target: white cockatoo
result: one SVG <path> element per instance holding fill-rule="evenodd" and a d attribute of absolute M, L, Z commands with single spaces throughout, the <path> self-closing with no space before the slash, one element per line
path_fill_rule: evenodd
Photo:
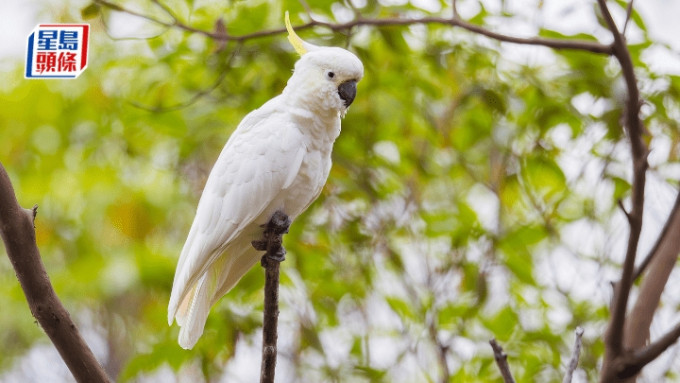
<path fill-rule="evenodd" d="M 289 34 L 288 39 L 301 57 L 295 64 L 294 71 L 281 95 L 273 98 L 244 118 L 228 140 L 210 174 L 199 202 L 195 218 L 178 262 L 168 309 L 168 321 L 171 326 L 175 318 L 180 327 L 179 343 L 183 348 L 191 349 L 201 336 L 211 307 L 237 283 L 240 279 L 262 256 L 263 252 L 254 249 L 250 242 L 263 238 L 263 227 L 276 211 L 281 211 L 294 221 L 319 195 L 329 175 L 333 143 L 340 133 L 341 121 L 355 97 L 357 82 L 363 77 L 363 64 L 355 55 L 344 49 L 336 47 L 320 47 L 305 42 L 293 31 L 286 12 L 286 25 Z"/>

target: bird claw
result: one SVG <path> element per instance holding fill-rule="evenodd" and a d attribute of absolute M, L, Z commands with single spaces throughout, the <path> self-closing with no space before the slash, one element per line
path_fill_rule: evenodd
<path fill-rule="evenodd" d="M 282 247 L 280 247 L 275 253 L 274 255 L 266 254 L 262 256 L 261 261 L 261 265 L 266 268 L 268 264 L 269 261 L 282 262 L 287 258 L 285 258 L 286 250 Z"/>
<path fill-rule="evenodd" d="M 259 240 L 255 240 L 251 242 L 251 244 L 256 250 L 261 251 L 266 251 L 267 249 L 267 241 L 263 239 Z"/>
<path fill-rule="evenodd" d="M 273 256 L 269 256 L 270 259 L 280 262 L 284 261 L 286 258 L 285 256 L 287 252 L 284 247 L 280 247 L 275 253 Z"/>
<path fill-rule="evenodd" d="M 251 243 L 254 248 L 259 251 L 264 251 L 268 252 L 261 258 L 261 264 L 265 268 L 269 260 L 279 262 L 284 261 L 286 252 L 282 245 L 282 235 L 287 233 L 291 223 L 290 218 L 284 213 L 280 211 L 275 212 L 267 223 L 260 227 L 264 227 L 262 239 L 252 241 Z"/>
<path fill-rule="evenodd" d="M 290 218 L 284 213 L 280 211 L 276 211 L 271 218 L 269 222 L 268 227 L 274 234 L 280 235 L 288 233 L 291 222 Z"/>
<path fill-rule="evenodd" d="M 280 211 L 276 211 L 272 216 L 268 222 L 259 226 L 260 228 L 264 229 L 264 233 L 271 233 L 277 235 L 287 234 L 289 232 L 289 228 L 292 221 L 290 219 L 286 214 Z"/>

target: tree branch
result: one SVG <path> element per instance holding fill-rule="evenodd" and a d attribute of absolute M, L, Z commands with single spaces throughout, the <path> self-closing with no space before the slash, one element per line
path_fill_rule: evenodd
<path fill-rule="evenodd" d="M 128 101 L 129 104 L 134 107 L 152 113 L 162 113 L 180 110 L 192 105 L 218 88 L 230 72 L 225 68 L 216 79 L 210 86 L 195 93 L 187 100 L 166 106 L 152 106 L 144 105 L 135 101 Z M 224 67 L 226 68 L 230 68 L 233 61 L 240 51 L 240 44 L 238 44 L 231 53 Z"/>
<path fill-rule="evenodd" d="M 617 204 L 620 209 L 626 217 L 627 221 L 630 223 L 631 221 L 630 216 L 628 212 L 625 208 L 621 199 L 617 199 Z"/>
<path fill-rule="evenodd" d="M 680 208 L 680 193 L 678 193 L 674 207 L 654 247 L 647 258 L 650 264 L 649 270 L 642 283 L 639 294 L 626 322 L 624 337 L 625 348 L 629 350 L 637 350 L 645 346 L 649 338 L 650 327 L 663 292 L 676 263 L 680 252 Z"/>
<path fill-rule="evenodd" d="M 291 222 L 288 216 L 281 211 L 277 211 L 272 217 L 268 223 L 264 225 L 263 239 L 252 242 L 253 247 L 258 250 L 267 252 L 262 256 L 261 263 L 266 271 L 265 294 L 263 329 L 262 359 L 261 368 L 261 383 L 274 383 L 277 353 L 278 325 L 279 270 L 280 262 L 285 260 L 285 250 L 282 245 L 282 235 L 287 233 Z"/>
<path fill-rule="evenodd" d="M 641 350 L 633 353 L 632 360 L 629 362 L 631 370 L 638 372 L 646 365 L 650 362 L 654 360 L 669 347 L 675 343 L 680 337 L 680 322 L 674 328 L 653 343 Z"/>
<path fill-rule="evenodd" d="M 634 281 L 638 279 L 646 269 L 658 253 L 660 248 L 668 238 L 669 232 L 675 233 L 680 232 L 680 227 L 676 226 L 680 224 L 675 223 L 676 217 L 680 211 L 680 191 L 679 189 L 674 205 L 668 218 L 664 226 L 653 247 L 642 262 L 638 266 L 635 270 L 633 277 Z M 672 231 L 670 227 L 674 227 Z"/>
<path fill-rule="evenodd" d="M 575 340 L 574 347 L 568 368 L 564 378 L 563 379 L 563 383 L 571 383 L 572 379 L 573 373 L 577 368 L 580 355 L 580 351 L 582 347 L 582 336 L 584 332 L 583 328 L 577 327 L 575 330 Z"/>
<path fill-rule="evenodd" d="M 368 19 L 357 16 L 354 20 L 343 23 L 330 23 L 314 20 L 295 27 L 296 31 L 317 27 L 321 27 L 335 31 L 347 31 L 359 26 L 374 26 L 378 27 L 395 26 L 403 26 L 419 24 L 439 24 L 457 27 L 500 41 L 518 44 L 543 46 L 558 49 L 566 49 L 581 50 L 599 54 L 612 55 L 613 51 L 611 46 L 589 41 L 579 40 L 553 39 L 536 37 L 530 38 L 523 38 L 506 35 L 491 31 L 479 26 L 457 18 L 426 17 L 415 19 L 387 18 L 381 19 Z M 231 35 L 227 33 L 202 30 L 191 26 L 178 20 L 171 13 L 167 14 L 172 18 L 172 22 L 165 21 L 137 12 L 129 10 L 106 0 L 94 0 L 95 3 L 113 10 L 139 17 L 169 28 L 174 27 L 193 33 L 197 33 L 216 40 L 225 41 L 235 41 L 240 42 L 287 33 L 285 28 L 265 30 L 238 36 Z M 167 7 L 161 5 L 161 8 L 167 11 Z"/>
<path fill-rule="evenodd" d="M 632 200 L 632 207 L 628 215 L 630 229 L 627 248 L 620 281 L 616 284 L 612 304 L 612 313 L 605 338 L 606 354 L 602 378 L 604 382 L 607 375 L 608 362 L 622 354 L 623 334 L 626 310 L 631 287 L 637 249 L 641 231 L 644 203 L 644 190 L 647 165 L 647 149 L 642 137 L 643 132 L 642 123 L 639 117 L 640 97 L 631 57 L 626 45 L 625 39 L 618 30 L 604 0 L 597 0 L 603 17 L 614 38 L 612 45 L 613 53 L 621 66 L 628 92 L 624 113 L 625 121 L 624 127 L 629 137 L 631 147 L 633 167 Z"/>
<path fill-rule="evenodd" d="M 32 314 L 49 337 L 76 380 L 83 383 L 96 382 L 110 382 L 110 380 L 83 339 L 68 312 L 62 305 L 53 288 L 43 264 L 35 240 L 34 220 L 37 212 L 37 204 L 31 211 L 19 207 L 9 176 L 0 162 L 0 232 L 9 257 L 25 295 Z"/>
<path fill-rule="evenodd" d="M 460 18 L 457 5 L 457 0 L 452 0 L 452 6 L 453 18 L 457 19 Z"/>
<path fill-rule="evenodd" d="M 440 382 L 445 383 L 449 382 L 451 379 L 451 373 L 447 361 L 447 355 L 449 351 L 449 345 L 442 342 L 439 338 L 435 316 L 436 315 L 432 315 L 429 319 L 426 319 L 428 327 L 428 332 L 432 342 L 436 348 L 435 352 L 436 351 L 440 366 L 442 371 L 441 372 Z"/>
<path fill-rule="evenodd" d="M 502 348 L 495 339 L 491 339 L 489 342 L 493 350 L 495 360 L 498 366 L 504 381 L 504 383 L 516 383 L 512 375 L 507 362 L 507 354 L 504 353 Z"/>
<path fill-rule="evenodd" d="M 634 0 L 630 0 L 627 6 L 626 13 L 626 17 L 623 28 L 621 33 L 625 36 L 626 30 L 632 15 L 633 5 Z"/>
<path fill-rule="evenodd" d="M 497 33 L 459 19 L 449 20 L 447 24 L 454 26 L 458 26 L 469 31 L 500 41 L 524 45 L 535 45 L 548 47 L 556 49 L 566 49 L 587 51 L 593 53 L 609 55 L 613 54 L 611 47 L 600 43 L 580 40 L 572 40 L 550 39 L 537 37 L 529 38 L 520 38 Z"/>

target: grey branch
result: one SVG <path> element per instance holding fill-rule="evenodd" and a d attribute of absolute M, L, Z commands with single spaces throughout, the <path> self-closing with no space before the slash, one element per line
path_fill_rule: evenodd
<path fill-rule="evenodd" d="M 579 359 L 582 346 L 582 336 L 584 332 L 583 328 L 577 327 L 575 331 L 575 338 L 574 347 L 570 361 L 568 366 L 567 371 L 563 379 L 563 383 L 571 383 L 574 372 L 578 366 Z"/>
<path fill-rule="evenodd" d="M 630 365 L 633 367 L 630 369 L 637 372 L 642 369 L 645 365 L 654 360 L 669 347 L 675 343 L 680 337 L 680 322 L 677 325 L 657 340 L 645 348 L 634 353 Z"/>
<path fill-rule="evenodd" d="M 393 18 L 371 19 L 356 16 L 355 20 L 343 23 L 330 23 L 314 20 L 295 27 L 296 31 L 317 27 L 321 27 L 336 31 L 349 31 L 358 26 L 373 26 L 377 27 L 398 26 L 405 26 L 419 24 L 441 24 L 461 28 L 499 41 L 525 45 L 532 45 L 543 46 L 558 49 L 565 49 L 580 50 L 600 54 L 610 55 L 614 54 L 611 46 L 596 42 L 581 40 L 554 39 L 537 37 L 523 38 L 506 35 L 488 30 L 480 26 L 465 21 L 459 18 L 426 17 L 414 19 Z M 177 28 L 192 33 L 197 33 L 216 40 L 240 42 L 287 33 L 286 28 L 280 28 L 265 30 L 239 36 L 231 35 L 225 32 L 219 32 L 203 30 L 184 23 L 178 20 L 167 8 L 157 1 L 153 2 L 166 12 L 171 21 L 165 21 L 151 16 L 127 9 L 117 4 L 112 3 L 106 0 L 94 0 L 95 3 L 112 10 L 125 13 L 145 19 L 167 28 Z"/>
<path fill-rule="evenodd" d="M 625 35 L 627 28 L 627 27 L 632 16 L 633 8 L 633 1 L 635 0 L 630 0 L 628 3 L 626 11 L 626 17 L 623 28 L 622 29 L 622 34 Z"/>
<path fill-rule="evenodd" d="M 507 354 L 504 353 L 502 348 L 495 339 L 491 339 L 489 342 L 493 350 L 495 360 L 498 366 L 504 381 L 504 383 L 514 383 L 515 381 L 511 373 L 507 360 Z"/>
<path fill-rule="evenodd" d="M 8 255 L 25 295 L 31 312 L 51 340 L 76 380 L 83 383 L 96 382 L 110 382 L 109 378 L 82 337 L 78 329 L 56 294 L 42 262 L 35 238 L 34 220 L 37 212 L 37 205 L 31 210 L 24 209 L 19 206 L 8 174 L 0 162 L 0 232 Z"/>
<path fill-rule="evenodd" d="M 624 335 L 624 349 L 639 350 L 649 342 L 650 327 L 670 275 L 676 265 L 680 248 L 680 198 L 679 192 L 675 204 L 663 229 L 654 247 L 645 260 L 648 264 L 647 272 L 639 287 L 639 294 L 626 320 Z M 645 265 L 644 261 L 639 270 Z"/>
<path fill-rule="evenodd" d="M 680 213 L 680 190 L 676 196 L 676 200 L 669 216 L 663 228 L 654 245 L 645 258 L 635 270 L 633 277 L 634 281 L 638 279 L 650 264 L 656 255 L 660 253 L 663 247 L 669 240 L 674 239 L 673 233 L 677 233 L 680 228 L 680 222 L 678 222 L 678 216 Z"/>
<path fill-rule="evenodd" d="M 278 324 L 279 270 L 281 261 L 285 260 L 285 250 L 282 245 L 282 235 L 287 233 L 291 222 L 288 216 L 278 210 L 272 217 L 268 223 L 264 225 L 263 239 L 251 242 L 255 250 L 266 251 L 261 260 L 261 264 L 265 269 L 266 274 L 264 311 L 263 318 L 263 342 L 262 346 L 261 383 L 274 383 L 277 354 Z"/>
<path fill-rule="evenodd" d="M 628 214 L 630 228 L 627 247 L 620 280 L 616 283 L 611 307 L 611 316 L 605 337 L 605 358 L 602 369 L 601 382 L 610 381 L 615 374 L 613 366 L 616 359 L 623 355 L 624 330 L 628 300 L 632 286 L 635 260 L 642 227 L 642 222 L 644 203 L 644 190 L 646 179 L 648 149 L 643 138 L 644 129 L 639 117 L 640 103 L 640 96 L 631 56 L 624 37 L 619 31 L 610 13 L 605 0 L 598 0 L 599 7 L 605 21 L 613 36 L 613 41 L 611 45 L 614 55 L 620 64 L 628 92 L 624 110 L 624 127 L 629 138 L 633 165 L 633 176 L 631 201 L 632 207 Z"/>

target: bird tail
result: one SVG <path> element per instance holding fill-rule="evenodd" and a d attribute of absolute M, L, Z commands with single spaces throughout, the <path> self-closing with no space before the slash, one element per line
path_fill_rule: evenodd
<path fill-rule="evenodd" d="M 192 349 L 202 334 L 211 306 L 212 295 L 208 285 L 209 273 L 205 273 L 201 278 L 184 298 L 176 314 L 176 320 L 180 327 L 179 342 L 180 346 L 185 349 Z"/>
<path fill-rule="evenodd" d="M 182 302 L 177 308 L 174 316 L 180 328 L 179 341 L 180 346 L 186 349 L 191 349 L 202 335 L 206 321 L 212 305 L 223 295 L 217 296 L 220 279 L 225 275 L 229 275 L 229 270 L 231 267 L 231 261 L 229 257 L 222 256 L 200 277 L 193 287 L 189 289 L 185 296 L 178 298 Z"/>
<path fill-rule="evenodd" d="M 243 275 L 259 260 L 259 253 L 252 248 L 245 248 L 244 252 L 235 257 L 221 256 L 181 299 L 174 316 L 180 328 L 179 341 L 180 346 L 186 349 L 192 349 L 202 334 L 211 307 L 238 282 Z M 172 322 L 173 317 L 169 317 Z"/>

